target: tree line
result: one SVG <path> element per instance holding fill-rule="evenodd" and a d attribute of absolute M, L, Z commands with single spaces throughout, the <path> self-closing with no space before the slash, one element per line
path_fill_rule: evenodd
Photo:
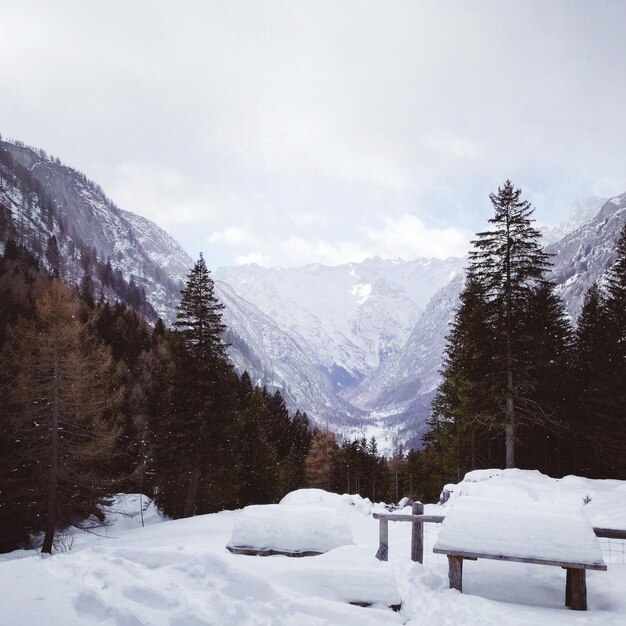
<path fill-rule="evenodd" d="M 277 502 L 288 492 L 308 485 L 380 499 L 399 493 L 397 476 L 373 440 L 337 443 L 333 434 L 313 428 L 304 412 L 290 414 L 282 394 L 254 384 L 247 372 L 237 374 L 228 360 L 221 306 L 202 256 L 194 265 L 183 290 L 175 324 L 168 330 L 160 319 L 153 327 L 131 307 L 120 302 L 96 301 L 85 285 L 66 286 L 26 247 L 8 239 L 0 259 L 0 548 L 4 552 L 43 536 L 42 551 L 52 553 L 59 531 L 69 527 L 92 530 L 104 523 L 104 509 L 118 492 L 141 492 L 154 499 L 165 515 L 177 518 L 259 503 Z"/>
<path fill-rule="evenodd" d="M 52 276 L 29 249 L 9 240 L 0 261 L 0 550 L 9 550 L 43 533 L 43 552 L 52 552 L 57 532 L 69 526 L 90 529 L 103 523 L 103 509 L 117 492 L 142 492 L 155 499 L 164 512 L 174 518 L 241 506 L 254 502 L 271 502 L 304 483 L 304 461 L 308 451 L 311 432 L 306 414 L 290 415 L 281 393 L 254 386 L 248 374 L 237 375 L 229 364 L 221 338 L 221 315 L 203 259 L 196 264 L 184 291 L 177 325 L 168 331 L 160 319 L 153 328 L 133 308 L 121 303 L 97 302 L 79 286 L 69 287 Z"/>
<path fill-rule="evenodd" d="M 574 473 L 591 477 L 626 479 L 626 461 L 623 454 L 626 444 L 626 225 L 622 231 L 617 246 L 615 262 L 601 283 L 590 286 L 575 329 L 553 284 L 546 278 L 552 263 L 541 247 L 539 231 L 533 226 L 533 207 L 521 197 L 521 192 L 508 181 L 490 198 L 495 210 L 488 230 L 478 233 L 470 251 L 465 283 L 447 340 L 442 381 L 434 400 L 424 449 L 417 454 L 417 463 L 424 477 L 423 491 L 431 498 L 444 483 L 460 481 L 466 471 L 481 467 L 513 467 L 537 469 L 556 477 Z"/>

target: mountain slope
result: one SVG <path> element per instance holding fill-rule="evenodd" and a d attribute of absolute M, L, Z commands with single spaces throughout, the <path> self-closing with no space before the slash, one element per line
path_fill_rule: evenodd
<path fill-rule="evenodd" d="M 414 322 L 434 293 L 449 281 L 451 275 L 462 267 L 462 259 L 399 261 L 388 261 L 375 258 L 361 262 L 331 267 L 317 264 L 302 267 L 265 269 L 256 265 L 220 268 L 215 273 L 216 278 L 230 285 L 237 294 L 258 307 L 295 341 L 332 382 L 337 392 L 361 380 L 402 347 L 414 326 Z"/>
<path fill-rule="evenodd" d="M 174 320 L 181 288 L 193 261 L 175 240 L 155 224 L 141 216 L 119 209 L 105 194 L 102 189 L 79 172 L 49 157 L 43 151 L 18 143 L 0 141 L 0 253 L 5 240 L 10 237 L 27 246 L 49 271 L 55 271 L 69 284 L 78 284 L 89 276 L 96 296 L 122 300 L 153 321 L 160 315 L 168 324 Z M 216 281 L 218 295 L 226 305 L 224 320 L 229 328 L 230 356 L 239 371 L 248 370 L 255 382 L 284 390 L 290 409 L 300 408 L 320 423 L 327 423 L 332 426 L 360 423 L 362 413 L 337 396 L 329 379 L 301 346 L 253 304 L 242 299 L 227 284 Z"/>
<path fill-rule="evenodd" d="M 78 283 L 88 273 L 99 290 L 112 297 L 118 297 L 136 307 L 142 290 L 150 306 L 143 306 L 142 313 L 155 320 L 157 314 L 170 322 L 179 296 L 181 279 L 192 260 L 174 240 L 156 225 L 143 218 L 121 210 L 106 196 L 100 187 L 75 170 L 47 157 L 44 153 L 20 144 L 0 141 L 0 201 L 8 218 L 7 228 L 13 237 L 29 246 L 51 270 L 52 263 L 48 248 L 51 237 L 55 237 L 62 264 L 58 269 L 62 277 L 70 283 Z M 123 289 L 117 284 L 123 276 L 127 288 Z"/>
<path fill-rule="evenodd" d="M 363 413 L 337 396 L 329 379 L 317 366 L 308 353 L 272 320 L 255 306 L 238 296 L 230 286 L 219 280 L 215 280 L 216 292 L 221 302 L 225 305 L 224 320 L 228 328 L 224 339 L 230 344 L 229 356 L 239 371 L 247 370 L 256 383 L 280 390 L 289 406 L 306 412 L 321 426 L 327 425 L 337 431 L 344 432 L 345 428 L 365 425 Z"/>
<path fill-rule="evenodd" d="M 615 245 L 620 232 L 626 220 L 626 192 L 605 202 L 593 219 L 565 236 L 562 240 L 547 247 L 547 251 L 553 254 L 554 268 L 550 277 L 557 285 L 560 293 L 572 318 L 576 319 L 581 309 L 585 293 L 594 280 L 602 281 L 603 276 L 615 260 Z"/>

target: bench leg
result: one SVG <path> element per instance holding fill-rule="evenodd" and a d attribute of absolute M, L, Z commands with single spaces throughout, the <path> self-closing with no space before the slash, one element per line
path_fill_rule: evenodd
<path fill-rule="evenodd" d="M 586 582 L 586 569 L 566 568 L 566 586 L 565 605 L 574 610 L 587 611 Z"/>
<path fill-rule="evenodd" d="M 449 587 L 452 589 L 456 589 L 460 592 L 462 592 L 462 575 L 463 557 L 458 556 L 448 555 L 449 569 Z"/>

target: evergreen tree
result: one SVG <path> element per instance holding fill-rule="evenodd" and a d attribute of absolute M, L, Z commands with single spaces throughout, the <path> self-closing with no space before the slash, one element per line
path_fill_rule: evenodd
<path fill-rule="evenodd" d="M 221 339 L 225 327 L 222 321 L 223 306 L 216 297 L 213 283 L 201 254 L 189 275 L 182 294 L 174 330 L 171 337 L 174 373 L 171 417 L 156 424 L 155 453 L 165 484 L 160 484 L 158 499 L 166 511 L 173 516 L 192 516 L 197 510 L 197 497 L 202 476 L 208 477 L 211 470 L 224 465 L 227 447 L 225 437 L 236 402 L 237 379 L 227 358 L 225 345 Z M 205 488 L 203 508 L 209 507 L 210 494 Z M 180 493 L 186 493 L 183 503 Z"/>
<path fill-rule="evenodd" d="M 575 462 L 574 471 L 590 477 L 599 476 L 606 471 L 606 443 L 612 435 L 608 430 L 611 412 L 610 366 L 609 361 L 610 346 L 605 300 L 597 284 L 595 282 L 587 291 L 578 321 L 573 358 L 572 394 L 575 406 L 575 433 L 571 440 Z"/>
<path fill-rule="evenodd" d="M 624 446 L 626 446 L 626 223 L 622 229 L 617 243 L 616 260 L 608 272 L 606 282 L 607 295 L 606 300 L 606 316 L 608 339 L 607 351 L 608 361 L 607 376 L 610 393 L 611 405 L 608 409 L 608 420 L 605 428 L 608 436 L 606 441 L 613 468 L 620 477 L 626 476 L 626 461 L 623 454 Z"/>
<path fill-rule="evenodd" d="M 470 274 L 460 295 L 460 303 L 447 338 L 442 381 L 434 398 L 427 442 L 431 444 L 437 442 L 440 452 L 441 467 L 447 482 L 460 480 L 464 472 L 491 461 L 492 441 L 498 437 L 498 424 L 496 420 L 499 410 L 497 396 L 498 372 L 494 371 L 493 358 L 498 346 L 495 340 L 485 288 Z"/>
<path fill-rule="evenodd" d="M 490 317 L 499 351 L 493 356 L 499 361 L 498 366 L 500 377 L 498 398 L 502 404 L 499 418 L 505 429 L 505 467 L 513 467 L 515 463 L 515 447 L 516 425 L 520 415 L 520 401 L 528 387 L 528 373 L 524 369 L 520 355 L 525 352 L 528 339 L 522 328 L 527 312 L 528 297 L 532 289 L 542 282 L 549 266 L 547 254 L 540 247 L 540 232 L 532 226 L 533 209 L 529 202 L 521 199 L 521 190 L 514 188 L 511 182 L 507 180 L 497 193 L 489 195 L 496 214 L 489 221 L 493 226 L 491 230 L 478 233 L 469 256 L 468 276 L 484 289 L 490 308 Z"/>
<path fill-rule="evenodd" d="M 237 441 L 237 453 L 240 460 L 238 468 L 239 498 L 238 505 L 243 506 L 253 503 L 269 503 L 275 501 L 278 494 L 278 469 L 276 448 L 273 444 L 272 436 L 267 430 L 265 426 L 270 419 L 269 410 L 264 400 L 263 393 L 260 389 L 256 388 L 250 396 L 247 407 L 243 410 L 240 416 L 240 426 Z"/>
<path fill-rule="evenodd" d="M 518 408 L 521 419 L 518 446 L 520 452 L 517 467 L 539 468 L 546 473 L 561 475 L 574 470 L 574 458 L 567 444 L 574 424 L 572 418 L 574 406 L 571 395 L 573 332 L 562 302 L 556 294 L 552 283 L 543 282 L 529 294 L 526 319 L 520 329 L 524 334 L 520 346 L 525 349 L 518 357 L 527 376 L 525 392 L 520 398 Z"/>
<path fill-rule="evenodd" d="M 46 259 L 49 265 L 52 277 L 52 278 L 59 279 L 61 278 L 61 266 L 62 262 L 57 240 L 53 234 L 48 240 L 46 252 Z"/>

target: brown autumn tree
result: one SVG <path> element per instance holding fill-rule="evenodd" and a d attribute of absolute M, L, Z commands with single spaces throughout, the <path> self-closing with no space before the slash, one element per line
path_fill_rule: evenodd
<path fill-rule="evenodd" d="M 305 474 L 307 482 L 309 486 L 323 489 L 330 490 L 331 484 L 331 476 L 334 463 L 339 453 L 339 449 L 335 437 L 332 433 L 318 430 L 313 433 L 309 452 L 305 460 Z"/>
<path fill-rule="evenodd" d="M 92 341 L 80 319 L 80 306 L 68 287 L 55 280 L 37 302 L 35 320 L 20 320 L 12 329 L 4 353 L 5 362 L 11 365 L 10 387 L 7 391 L 11 413 L 11 426 L 15 435 L 16 468 L 28 468 L 23 477 L 24 485 L 17 493 L 18 498 L 27 498 L 37 510 L 38 527 L 45 531 L 42 553 L 51 553 L 56 530 L 71 525 L 80 527 L 93 526 L 102 515 L 100 507 L 104 498 L 110 491 L 110 482 L 103 476 L 102 467 L 113 457 L 117 433 L 111 425 L 110 414 L 118 396 L 110 386 L 112 372 L 110 352 Z"/>

